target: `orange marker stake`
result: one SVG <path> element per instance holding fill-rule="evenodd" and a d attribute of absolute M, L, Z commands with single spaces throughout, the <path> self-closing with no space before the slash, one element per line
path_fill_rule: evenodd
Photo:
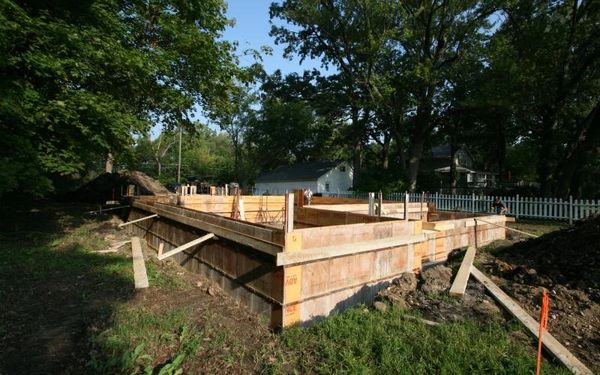
<path fill-rule="evenodd" d="M 540 322 L 538 340 L 537 364 L 536 371 L 536 375 L 540 375 L 541 371 L 541 362 L 542 340 L 543 333 L 547 328 L 548 318 L 549 304 L 549 300 L 548 295 L 546 290 L 544 289 L 542 293 L 542 306 L 540 314 Z"/>

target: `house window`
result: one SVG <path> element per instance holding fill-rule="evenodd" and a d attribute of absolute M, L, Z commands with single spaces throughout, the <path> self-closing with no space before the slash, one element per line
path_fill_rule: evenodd
<path fill-rule="evenodd" d="M 339 169 L 341 172 L 345 172 L 346 171 L 346 167 L 343 165 L 339 167 Z"/>
<path fill-rule="evenodd" d="M 330 191 L 330 185 L 328 181 L 325 185 L 325 191 L 328 192 Z"/>

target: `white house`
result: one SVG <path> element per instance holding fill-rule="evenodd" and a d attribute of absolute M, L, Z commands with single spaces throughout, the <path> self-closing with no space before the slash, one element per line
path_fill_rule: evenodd
<path fill-rule="evenodd" d="M 348 163 L 341 161 L 314 161 L 288 166 L 282 166 L 260 176 L 255 183 L 255 194 L 260 195 L 264 194 L 275 195 L 280 195 L 288 191 L 295 189 L 309 189 L 314 193 L 348 193 L 352 185 L 353 173 L 352 169 Z"/>

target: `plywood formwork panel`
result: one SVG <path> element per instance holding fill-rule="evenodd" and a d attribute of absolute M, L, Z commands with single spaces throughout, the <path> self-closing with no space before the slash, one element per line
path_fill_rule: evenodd
<path fill-rule="evenodd" d="M 312 228 L 304 228 L 293 231 L 302 236 L 303 246 L 304 249 L 324 247 L 335 245 L 341 245 L 347 243 L 354 243 L 393 237 L 406 236 L 417 234 L 419 226 L 416 221 L 393 221 L 384 223 L 355 224 Z"/>
<path fill-rule="evenodd" d="M 175 256 L 175 259 L 188 269 L 201 268 L 188 263 L 198 262 L 206 265 L 211 271 L 205 273 L 219 283 L 224 283 L 222 277 L 227 277 L 241 287 L 249 288 L 255 293 L 259 293 L 264 299 L 283 302 L 283 275 L 280 267 L 275 266 L 274 258 L 258 251 L 223 239 L 219 239 L 187 250 Z M 205 233 L 181 223 L 161 218 L 150 226 L 143 222 L 137 223 L 136 230 L 147 239 L 149 244 L 157 244 L 165 241 L 165 251 L 197 238 Z M 138 210 L 133 210 L 130 218 L 136 217 Z"/>
<path fill-rule="evenodd" d="M 296 256 L 298 260 L 277 268 L 274 257 L 228 240 L 222 240 L 209 243 L 194 252 L 190 250 L 178 255 L 177 260 L 188 269 L 203 272 L 220 284 L 226 292 L 232 294 L 257 312 L 270 310 L 271 321 L 286 326 L 307 321 L 359 302 L 368 302 L 375 293 L 403 272 L 420 270 L 422 261 L 444 260 L 451 250 L 474 243 L 474 219 L 458 219 L 449 224 L 441 223 L 434 225 L 442 230 L 424 230 L 420 221 L 392 221 L 354 224 L 298 229 L 285 235 L 285 246 L 281 246 L 279 255 Z M 189 227 L 189 222 L 172 223 L 177 217 L 139 222 L 137 229 L 155 246 L 165 239 L 178 239 L 165 241 L 167 250 L 181 244 L 182 239 L 191 240 L 206 232 Z M 211 223 L 220 223 L 227 229 L 248 237 L 261 236 L 272 239 L 278 234 L 283 245 L 284 231 L 228 220 L 208 214 L 174 207 L 163 210 L 199 220 L 205 219 Z M 504 237 L 504 231 L 491 225 L 478 224 L 477 228 L 479 245 Z M 340 220 L 340 214 L 332 211 L 324 220 Z M 501 218 L 490 218 L 501 225 Z M 165 206 L 157 202 L 155 209 Z M 309 216 L 315 212 L 305 211 Z M 309 220 L 318 221 L 316 216 Z"/>

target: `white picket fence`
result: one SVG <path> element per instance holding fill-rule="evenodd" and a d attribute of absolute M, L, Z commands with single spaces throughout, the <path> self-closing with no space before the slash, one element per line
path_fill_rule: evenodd
<path fill-rule="evenodd" d="M 578 199 L 543 198 L 537 197 L 522 197 L 518 195 L 510 197 L 499 197 L 508 209 L 507 215 L 519 218 L 528 218 L 562 220 L 571 222 L 596 214 L 600 214 L 600 200 Z M 494 196 L 469 195 L 433 194 L 420 194 L 410 193 L 409 198 L 410 202 L 417 202 L 421 201 L 435 203 L 437 209 L 441 211 L 458 211 L 478 213 L 493 213 L 492 204 L 495 198 Z M 357 193 L 343 194 L 327 193 L 326 196 L 368 199 L 368 193 Z M 405 193 L 383 194 L 383 200 L 404 201 Z"/>

